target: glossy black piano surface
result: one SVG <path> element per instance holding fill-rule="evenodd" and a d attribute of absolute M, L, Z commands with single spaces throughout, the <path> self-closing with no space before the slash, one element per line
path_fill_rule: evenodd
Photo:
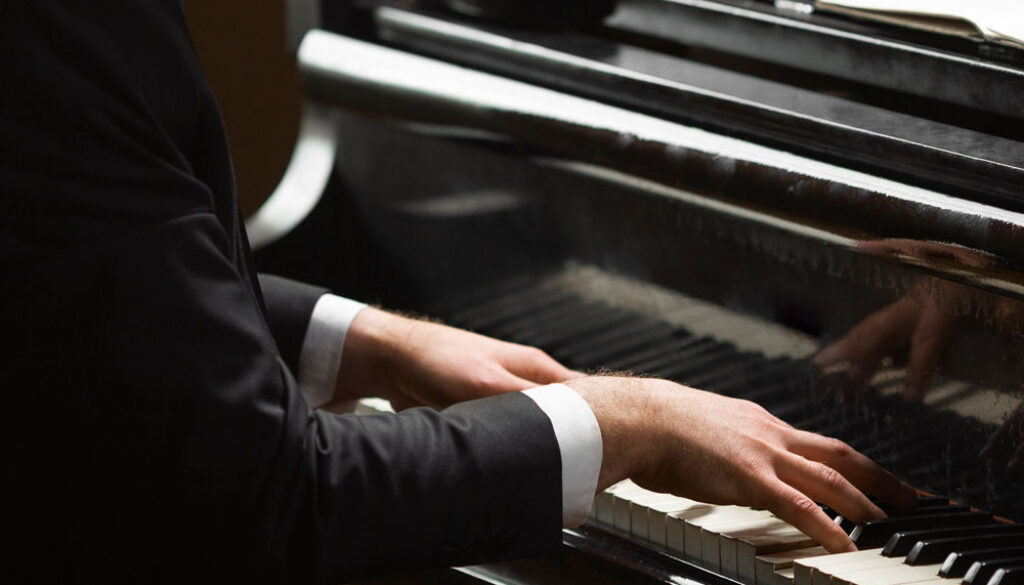
<path fill-rule="evenodd" d="M 756 401 L 794 425 L 843 438 L 925 492 L 954 500 L 946 515 L 983 511 L 1013 522 L 1024 521 L 1024 148 L 1020 131 L 1024 62 L 1020 50 L 987 43 L 945 39 L 819 15 L 801 15 L 760 2 L 622 1 L 601 23 L 477 20 L 430 3 L 362 2 L 292 2 L 296 39 L 314 25 L 297 54 L 309 95 L 304 125 L 292 166 L 275 195 L 248 224 L 261 267 L 330 286 L 344 295 L 429 314 L 484 333 L 542 347 L 574 368 L 633 370 Z M 566 535 L 569 557 L 471 570 L 474 579 L 527 583 L 562 582 L 574 555 L 618 559 L 615 582 L 729 580 L 632 544 L 645 540 L 613 527 L 593 526 Z"/>

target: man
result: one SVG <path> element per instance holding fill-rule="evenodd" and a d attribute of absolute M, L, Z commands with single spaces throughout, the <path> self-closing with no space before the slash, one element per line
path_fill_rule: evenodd
<path fill-rule="evenodd" d="M 297 283 L 254 275 L 238 211 L 220 117 L 191 48 L 179 0 L 2 0 L 0 14 L 4 90 L 0 95 L 0 310 L 6 344 L 1 364 L 7 391 L 10 496 L 4 525 L 16 559 L 14 574 L 32 580 L 337 582 L 402 569 L 472 562 L 545 551 L 558 545 L 560 525 L 582 522 L 594 492 L 628 476 L 644 486 L 709 501 L 767 507 L 834 550 L 852 549 L 849 539 L 813 503 L 821 500 L 855 521 L 883 515 L 857 487 L 906 505 L 914 495 L 908 487 L 841 443 L 792 429 L 754 405 L 655 380 L 579 376 L 535 350 L 369 309 Z M 352 417 L 310 408 L 372 394 L 404 404 L 455 405 L 441 412 L 420 407 L 392 416 Z"/>

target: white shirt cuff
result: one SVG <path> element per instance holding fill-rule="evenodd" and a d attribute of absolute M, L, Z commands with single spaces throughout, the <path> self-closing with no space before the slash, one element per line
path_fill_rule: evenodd
<path fill-rule="evenodd" d="M 300 389 L 311 408 L 317 408 L 328 403 L 332 398 L 342 357 L 344 342 L 350 325 L 361 310 L 365 308 L 366 304 L 337 296 L 328 294 L 320 297 L 313 310 L 301 350 L 299 361 L 298 381 Z"/>
<path fill-rule="evenodd" d="M 570 528 L 581 525 L 590 514 L 594 499 L 603 455 L 603 444 L 597 420 L 586 401 L 574 390 L 563 384 L 552 384 L 524 391 L 545 413 L 551 421 L 561 454 L 562 476 L 562 504 L 563 526 Z"/>

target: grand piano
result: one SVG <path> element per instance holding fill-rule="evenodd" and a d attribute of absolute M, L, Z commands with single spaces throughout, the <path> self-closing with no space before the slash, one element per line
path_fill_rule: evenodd
<path fill-rule="evenodd" d="M 766 511 L 711 506 L 622 484 L 599 496 L 588 524 L 565 532 L 562 552 L 542 558 L 441 571 L 402 578 L 409 583 L 480 584 L 726 583 L 771 584 L 1024 583 L 1024 106 L 1024 47 L 998 39 L 948 34 L 826 11 L 803 0 L 635 0 L 575 2 L 291 0 L 288 29 L 307 90 L 304 117 L 293 160 L 275 193 L 247 223 L 260 268 L 325 285 L 351 297 L 432 316 L 490 335 L 541 347 L 575 369 L 633 371 L 755 401 L 798 427 L 839 437 L 889 468 L 922 492 L 918 507 L 874 525 L 844 525 L 863 551 L 831 556 Z"/>

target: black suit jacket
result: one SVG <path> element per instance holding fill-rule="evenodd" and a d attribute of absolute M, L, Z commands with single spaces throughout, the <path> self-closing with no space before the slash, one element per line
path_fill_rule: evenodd
<path fill-rule="evenodd" d="M 440 413 L 420 408 L 395 416 L 342 417 L 309 410 L 291 374 L 313 305 L 322 290 L 268 278 L 262 290 L 250 264 L 220 118 L 190 45 L 179 0 L 0 0 L 0 275 L 0 351 L 7 451 L 4 533 L 18 561 L 8 573 L 41 580 L 174 581 L 338 581 L 390 570 L 470 562 L 548 550 L 559 543 L 561 488 L 559 450 L 549 421 L 530 399 L 518 394 L 460 405 Z"/>

